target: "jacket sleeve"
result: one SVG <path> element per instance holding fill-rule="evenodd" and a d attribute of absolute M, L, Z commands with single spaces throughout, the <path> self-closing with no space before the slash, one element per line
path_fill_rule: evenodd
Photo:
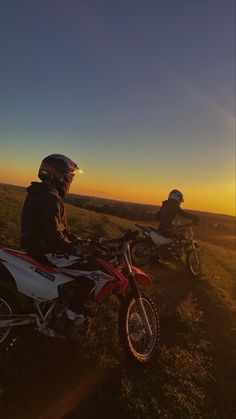
<path fill-rule="evenodd" d="M 74 249 L 72 242 L 68 239 L 65 227 L 66 227 L 63 222 L 61 214 L 61 204 L 59 200 L 52 194 L 47 200 L 46 204 L 43 209 L 43 219 L 44 237 L 46 238 L 47 246 L 54 251 L 61 251 L 72 252 Z"/>

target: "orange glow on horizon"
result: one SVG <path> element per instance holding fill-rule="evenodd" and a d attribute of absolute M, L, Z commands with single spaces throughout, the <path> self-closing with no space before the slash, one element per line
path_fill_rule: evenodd
<path fill-rule="evenodd" d="M 100 198 L 123 201 L 128 202 L 144 204 L 155 205 L 160 206 L 167 197 L 168 193 L 171 188 L 165 190 L 162 196 L 159 195 L 155 197 L 155 195 L 151 193 L 147 194 L 140 193 L 138 194 L 127 192 L 122 194 L 116 193 L 113 190 L 111 193 L 107 192 L 99 193 L 99 191 L 92 190 L 88 188 L 82 188 L 79 190 L 71 188 L 71 193 L 100 197 Z M 234 196 L 228 196 L 222 195 L 220 200 L 218 202 L 213 200 L 210 196 L 204 199 L 187 197 L 185 193 L 186 198 L 184 204 L 182 204 L 182 208 L 190 209 L 198 211 L 210 212 L 220 214 L 224 214 L 234 216 L 236 216 L 235 207 L 235 203 Z"/>
<path fill-rule="evenodd" d="M 121 182 L 115 184 L 113 189 L 109 183 L 105 184 L 89 182 L 82 176 L 71 185 L 70 193 L 92 196 L 114 200 L 155 205 L 161 205 L 162 201 L 166 199 L 169 192 L 176 185 L 164 185 L 156 191 L 157 187 L 144 188 L 144 186 L 130 185 L 126 184 L 126 189 Z M 185 197 L 185 201 L 181 208 L 217 213 L 226 214 L 235 216 L 235 184 L 233 182 L 220 187 L 220 194 L 216 188 L 205 185 L 201 185 L 197 188 L 183 187 L 179 188 L 184 192 Z M 20 186 L 28 186 L 33 181 L 38 181 L 37 177 L 32 175 L 31 169 L 23 173 L 18 173 L 16 179 L 16 174 L 8 170 L 8 173 L 0 174 L 0 183 L 3 183 Z"/>

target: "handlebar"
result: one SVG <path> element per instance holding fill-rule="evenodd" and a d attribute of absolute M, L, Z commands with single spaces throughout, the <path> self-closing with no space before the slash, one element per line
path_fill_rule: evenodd
<path fill-rule="evenodd" d="M 119 244 L 123 244 L 136 238 L 139 234 L 140 233 L 136 230 L 132 230 L 128 229 L 129 230 L 125 230 L 123 234 L 118 238 L 111 239 L 107 240 L 106 239 L 101 241 L 100 244 L 105 245 Z"/>
<path fill-rule="evenodd" d="M 139 234 L 140 233 L 136 230 L 130 230 L 131 229 L 124 231 L 124 232 L 121 237 L 112 239 L 105 239 L 101 238 L 100 240 L 92 240 L 88 239 L 87 242 L 88 244 L 102 248 L 103 247 L 112 247 L 112 245 L 121 245 L 136 238 Z"/>
<path fill-rule="evenodd" d="M 190 227 L 193 225 L 195 225 L 199 223 L 199 219 L 198 221 L 191 220 L 193 221 L 188 222 L 190 223 L 183 224 L 176 226 L 175 225 L 175 229 L 180 229 Z"/>
<path fill-rule="evenodd" d="M 142 230 L 146 232 L 155 231 L 157 231 L 157 228 L 152 226 L 141 225 L 137 223 L 135 225 Z"/>

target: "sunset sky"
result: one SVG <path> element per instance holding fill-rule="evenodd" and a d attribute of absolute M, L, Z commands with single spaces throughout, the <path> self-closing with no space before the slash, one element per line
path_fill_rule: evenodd
<path fill-rule="evenodd" d="M 37 180 L 37 171 L 42 158 L 52 153 L 63 153 L 75 160 L 85 173 L 74 180 L 71 192 L 136 202 L 160 204 L 172 188 L 180 189 L 185 194 L 185 202 L 183 207 L 229 214 L 235 214 L 235 0 L 229 0 L 51 0 L 1 0 L 0 12 L 0 182 L 26 186 L 33 180 Z"/>

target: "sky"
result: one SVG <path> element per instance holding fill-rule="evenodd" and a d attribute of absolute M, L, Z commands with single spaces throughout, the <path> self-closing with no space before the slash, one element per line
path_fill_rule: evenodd
<path fill-rule="evenodd" d="M 173 188 L 183 191 L 185 198 L 185 208 L 235 215 L 235 0 L 229 0 L 57 0 L 1 0 L 0 7 L 0 182 L 26 186 L 37 179 L 38 168 L 42 159 L 52 153 L 64 154 L 75 160 L 85 173 L 76 177 L 70 192 L 115 199 L 159 205 Z"/>

